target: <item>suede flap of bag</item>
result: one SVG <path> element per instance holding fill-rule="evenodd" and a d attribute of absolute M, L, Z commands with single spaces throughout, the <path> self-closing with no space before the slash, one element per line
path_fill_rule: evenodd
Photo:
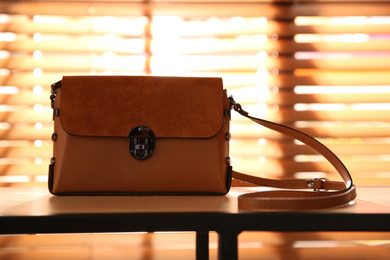
<path fill-rule="evenodd" d="M 72 135 L 87 136 L 99 136 L 126 137 L 131 129 L 136 126 L 143 125 L 152 129 L 157 137 L 190 138 L 208 138 L 217 134 L 222 127 L 223 115 L 223 102 L 224 92 L 221 78 L 173 77 L 127 76 L 64 76 L 62 81 L 60 110 L 61 114 L 61 124 L 65 131 Z"/>

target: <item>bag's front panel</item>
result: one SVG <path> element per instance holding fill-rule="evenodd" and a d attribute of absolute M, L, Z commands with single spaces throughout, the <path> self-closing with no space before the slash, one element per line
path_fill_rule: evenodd
<path fill-rule="evenodd" d="M 229 118 L 224 115 L 221 129 L 216 135 L 209 138 L 179 138 L 157 137 L 155 143 L 155 150 L 151 158 L 144 160 L 137 160 L 129 153 L 129 139 L 125 137 L 90 136 L 83 136 L 71 135 L 64 130 L 60 122 L 61 112 L 60 116 L 55 118 L 55 130 L 57 137 L 54 146 L 54 152 L 55 162 L 51 185 L 53 194 L 90 193 L 214 193 L 224 194 L 228 192 L 229 182 L 227 158 L 229 151 L 229 144 L 226 134 L 229 130 Z M 55 101 L 55 107 L 60 106 L 61 92 L 60 90 Z M 224 93 L 223 108 L 229 109 L 226 93 Z"/>
<path fill-rule="evenodd" d="M 128 152 L 128 141 L 124 138 L 107 138 L 70 136 L 64 132 L 66 143 L 63 147 L 57 146 L 56 154 L 64 154 L 63 158 L 57 155 L 55 164 L 53 192 L 80 192 L 84 191 L 95 192 L 107 191 L 138 192 L 210 192 L 227 193 L 226 181 L 227 169 L 225 148 L 226 142 L 218 142 L 219 136 L 207 140 L 185 139 L 171 139 L 167 138 L 157 140 L 158 146 L 152 158 L 144 161 L 134 159 Z M 59 134 L 59 139 L 63 137 Z"/>

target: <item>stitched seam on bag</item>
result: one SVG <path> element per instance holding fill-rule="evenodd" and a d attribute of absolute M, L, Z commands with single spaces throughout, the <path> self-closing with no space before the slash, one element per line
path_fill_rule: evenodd
<path fill-rule="evenodd" d="M 179 134 L 173 135 L 175 134 L 167 135 L 168 134 L 162 135 L 156 134 L 156 138 L 200 138 L 204 139 L 213 137 L 219 133 L 222 128 L 224 116 L 223 115 L 223 104 L 224 90 L 219 88 L 218 87 L 219 97 L 218 108 L 219 112 L 218 119 L 218 123 L 214 125 L 216 125 L 215 130 L 211 128 L 208 132 L 211 132 L 211 134 L 203 135 L 183 135 Z M 87 132 L 73 131 L 69 130 L 68 124 L 68 120 L 64 119 L 63 115 L 62 118 L 60 113 L 60 120 L 62 128 L 69 134 L 72 135 L 88 137 L 100 136 L 100 137 L 104 136 L 109 137 L 125 137 L 128 135 L 121 135 L 114 133 L 109 133 Z M 62 89 L 61 87 L 60 111 L 64 110 L 64 105 L 63 99 L 64 101 L 66 87 L 64 87 L 64 83 Z"/>

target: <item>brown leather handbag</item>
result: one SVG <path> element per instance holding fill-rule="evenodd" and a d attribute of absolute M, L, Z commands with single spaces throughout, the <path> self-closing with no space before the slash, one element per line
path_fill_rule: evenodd
<path fill-rule="evenodd" d="M 284 191 L 272 191 L 244 194 L 239 197 L 239 207 L 247 209 L 269 209 L 278 210 L 327 208 L 346 204 L 356 198 L 356 192 L 349 172 L 339 159 L 326 147 L 311 137 L 292 128 L 249 116 L 232 97 L 228 98 L 221 78 L 136 76 L 64 76 L 62 80 L 53 84 L 51 98 L 53 111 L 54 131 L 52 138 L 54 142 L 54 149 L 49 170 L 49 189 L 52 194 L 59 195 L 222 195 L 229 192 L 232 178 L 259 185 L 291 189 Z M 232 109 L 251 120 L 257 123 L 295 138 L 312 147 L 328 159 L 343 178 L 343 182 L 329 181 L 323 178 L 315 179 L 299 179 L 277 180 L 261 178 L 232 171 L 229 154 L 229 123 Z M 301 189 L 310 189 L 315 191 L 301 191 Z"/>

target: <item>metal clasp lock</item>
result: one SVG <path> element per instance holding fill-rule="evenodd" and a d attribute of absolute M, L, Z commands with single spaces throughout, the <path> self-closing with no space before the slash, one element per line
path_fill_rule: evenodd
<path fill-rule="evenodd" d="M 149 158 L 153 155 L 155 148 L 155 135 L 152 130 L 148 127 L 144 126 L 137 126 L 130 131 L 128 135 L 129 141 L 129 146 L 130 154 L 136 159 L 140 160 L 144 160 Z"/>

